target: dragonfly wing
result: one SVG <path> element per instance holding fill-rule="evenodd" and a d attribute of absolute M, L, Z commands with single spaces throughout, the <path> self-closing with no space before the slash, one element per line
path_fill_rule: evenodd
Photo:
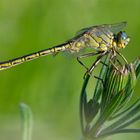
<path fill-rule="evenodd" d="M 111 31 L 112 33 L 116 33 L 122 30 L 124 29 L 122 28 L 125 28 L 127 24 L 127 22 L 120 22 L 122 23 L 109 24 L 102 25 L 102 29 L 103 27 L 105 31 L 106 29 Z"/>
<path fill-rule="evenodd" d="M 106 24 L 95 26 L 93 26 L 81 29 L 82 30 L 78 31 L 76 35 L 80 36 L 81 35 L 85 33 L 85 32 L 89 32 L 89 31 L 94 29 L 95 28 L 101 29 L 99 28 L 101 28 L 105 31 L 106 30 L 107 31 L 108 30 L 112 32 L 112 33 L 116 33 L 120 31 L 124 28 L 125 28 L 127 24 L 128 23 L 124 21 L 124 22 L 117 23 L 113 24 Z"/>
<path fill-rule="evenodd" d="M 80 30 L 75 34 L 77 35 L 81 35 L 93 28 L 95 26 L 90 26 L 92 27 L 87 27 Z"/>

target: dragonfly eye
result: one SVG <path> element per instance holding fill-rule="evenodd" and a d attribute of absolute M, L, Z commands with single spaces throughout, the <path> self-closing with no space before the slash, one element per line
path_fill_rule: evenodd
<path fill-rule="evenodd" d="M 121 32 L 121 38 L 124 40 L 128 39 L 127 38 L 127 36 L 125 32 Z"/>
<path fill-rule="evenodd" d="M 118 46 L 117 44 L 118 48 L 125 48 L 128 43 L 129 43 L 130 39 L 126 34 L 124 31 L 120 31 L 117 35 L 117 42 Z"/>

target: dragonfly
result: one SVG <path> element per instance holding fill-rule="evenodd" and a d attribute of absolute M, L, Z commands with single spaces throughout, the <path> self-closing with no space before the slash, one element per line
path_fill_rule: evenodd
<path fill-rule="evenodd" d="M 0 62 L 0 70 L 2 70 L 7 69 L 22 63 L 33 60 L 40 57 L 52 54 L 55 55 L 60 52 L 64 52 L 67 51 L 71 53 L 76 53 L 86 48 L 91 48 L 92 51 L 87 53 L 77 55 L 77 61 L 83 66 L 87 69 L 87 73 L 91 73 L 97 64 L 101 61 L 102 57 L 110 53 L 111 55 L 110 61 L 113 60 L 111 59 L 117 55 L 115 54 L 119 54 L 124 60 L 127 64 L 127 61 L 123 55 L 119 52 L 119 50 L 125 48 L 129 42 L 130 40 L 130 38 L 126 35 L 125 31 L 122 31 L 124 27 L 125 27 L 127 23 L 125 22 L 119 22 L 121 23 L 109 24 L 105 24 L 94 26 L 88 27 L 83 29 L 78 32 L 76 36 L 69 40 L 59 45 L 49 48 L 32 53 L 25 55 L 6 61 Z M 82 58 L 91 57 L 89 56 L 94 56 L 97 55 L 97 58 L 91 66 L 90 68 L 87 68 L 83 63 L 81 60 Z"/>

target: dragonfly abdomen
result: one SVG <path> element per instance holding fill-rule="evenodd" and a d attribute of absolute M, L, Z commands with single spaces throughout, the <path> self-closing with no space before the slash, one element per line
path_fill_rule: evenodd
<path fill-rule="evenodd" d="M 25 62 L 30 61 L 37 58 L 51 54 L 55 54 L 59 52 L 64 51 L 68 48 L 66 47 L 69 47 L 69 44 L 63 44 L 50 48 L 36 52 L 26 55 L 16 58 L 6 61 L 0 63 L 0 70 L 7 69 L 14 66 L 21 64 Z"/>

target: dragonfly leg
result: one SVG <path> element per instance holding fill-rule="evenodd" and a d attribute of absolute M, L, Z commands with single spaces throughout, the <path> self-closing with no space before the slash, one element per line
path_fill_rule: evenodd
<path fill-rule="evenodd" d="M 124 61 L 128 66 L 128 61 L 126 59 L 120 52 L 116 51 L 116 52 Z"/>
<path fill-rule="evenodd" d="M 105 63 L 106 62 L 101 61 L 100 62 L 100 63 L 107 67 L 109 66 Z"/>
<path fill-rule="evenodd" d="M 114 63 L 111 59 L 109 60 L 113 67 L 118 71 L 120 70 L 118 68 Z"/>
<path fill-rule="evenodd" d="M 105 86 L 103 79 L 99 77 L 94 75 L 94 78 L 101 81 L 103 88 L 105 87 L 104 84 Z"/>
<path fill-rule="evenodd" d="M 103 52 L 99 55 L 95 61 L 87 71 L 84 75 L 84 80 L 86 76 L 87 75 L 91 75 L 92 72 L 100 61 L 101 61 L 102 57 L 106 55 L 106 54 L 109 52 L 105 51 Z"/>
<path fill-rule="evenodd" d="M 120 52 L 116 51 L 116 52 L 124 61 L 128 70 L 130 70 L 130 68 L 127 60 L 126 59 Z"/>
<path fill-rule="evenodd" d="M 122 66 L 121 62 L 119 60 L 116 55 L 117 54 L 113 52 L 109 59 L 109 61 L 112 65 L 117 71 L 121 72 L 117 66 L 116 66 L 115 62 L 117 61 L 120 66 Z M 116 51 L 115 50 L 115 52 L 116 52 Z"/>
<path fill-rule="evenodd" d="M 78 62 L 87 70 L 88 70 L 88 68 L 80 59 L 89 57 L 97 55 L 103 53 L 99 51 L 100 52 L 92 52 L 78 56 L 77 59 Z"/>
<path fill-rule="evenodd" d="M 112 65 L 118 72 L 122 73 L 121 69 L 119 69 L 111 59 L 109 60 Z M 123 67 L 122 63 L 119 61 L 120 60 L 116 58 L 116 60 L 119 64 L 122 68 Z M 128 70 L 130 69 L 128 64 L 127 66 L 126 64 L 126 66 Z"/>
<path fill-rule="evenodd" d="M 112 55 L 114 56 L 110 57 L 110 60 L 109 60 L 112 65 L 115 69 L 121 73 L 122 73 L 116 65 L 115 62 L 116 60 L 118 62 L 119 66 L 123 67 L 123 65 L 117 57 L 116 55 Z M 125 59 L 122 59 L 124 60 L 128 69 L 129 69 L 127 60 L 126 60 L 123 55 L 118 52 L 121 57 Z"/>
<path fill-rule="evenodd" d="M 77 61 L 87 70 L 88 70 L 88 68 L 80 59 L 80 57 L 77 57 Z"/>
<path fill-rule="evenodd" d="M 121 67 L 123 66 L 121 62 L 120 63 L 119 59 L 116 59 L 118 63 Z"/>

